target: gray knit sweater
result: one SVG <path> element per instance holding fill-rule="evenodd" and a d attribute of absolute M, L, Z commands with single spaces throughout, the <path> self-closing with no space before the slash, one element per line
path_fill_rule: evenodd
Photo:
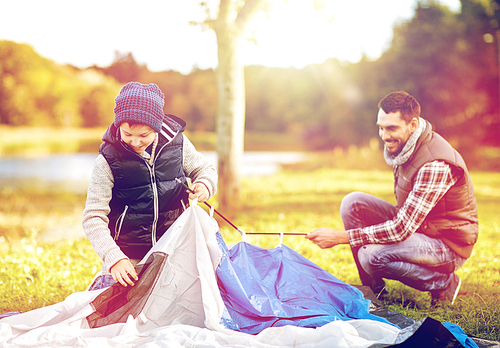
<path fill-rule="evenodd" d="M 122 259 L 127 259 L 127 257 L 120 249 L 112 237 L 108 225 L 109 220 L 108 215 L 110 211 L 109 203 L 112 197 L 112 191 L 114 184 L 114 180 L 112 172 L 105 158 L 100 153 L 95 161 L 88 188 L 86 206 L 83 212 L 83 217 L 82 222 L 83 228 L 93 247 L 96 252 L 103 261 L 102 270 L 102 274 L 108 274 L 111 267 L 117 262 Z M 215 167 L 206 160 L 201 153 L 197 151 L 193 145 L 183 133 L 183 168 L 186 176 L 191 179 L 192 183 L 203 183 L 208 189 L 211 198 L 216 192 L 217 182 L 218 177 Z M 145 152 L 141 155 L 146 158 L 150 156 Z"/>

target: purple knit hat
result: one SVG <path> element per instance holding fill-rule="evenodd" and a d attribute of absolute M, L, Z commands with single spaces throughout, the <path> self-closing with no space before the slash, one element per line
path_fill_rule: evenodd
<path fill-rule="evenodd" d="M 151 127 L 156 133 L 160 132 L 164 116 L 163 108 L 164 104 L 164 95 L 156 84 L 149 84 L 145 85 L 137 82 L 129 82 L 121 90 L 119 94 L 115 99 L 115 109 L 114 107 L 115 118 L 114 123 L 117 128 L 124 122 L 131 122 L 135 124 L 141 124 Z"/>

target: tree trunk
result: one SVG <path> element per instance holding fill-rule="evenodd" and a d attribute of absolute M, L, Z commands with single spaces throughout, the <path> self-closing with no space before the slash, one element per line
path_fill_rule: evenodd
<path fill-rule="evenodd" d="M 218 92 L 217 144 L 218 164 L 218 200 L 220 208 L 227 212 L 237 212 L 241 207 L 241 180 L 240 176 L 241 160 L 244 150 L 245 99 L 244 69 L 239 60 L 239 54 L 240 34 L 236 28 L 232 30 L 226 26 L 226 30 L 217 32 L 218 52 L 218 60 L 219 64 L 217 70 Z"/>

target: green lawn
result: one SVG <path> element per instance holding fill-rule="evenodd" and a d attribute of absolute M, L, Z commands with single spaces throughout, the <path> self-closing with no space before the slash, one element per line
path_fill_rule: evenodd
<path fill-rule="evenodd" d="M 72 292 L 84 290 L 100 266 L 100 261 L 85 238 L 46 242 L 43 236 L 56 225 L 64 234 L 64 227 L 73 228 L 79 221 L 85 201 L 84 195 L 38 192 L 34 190 L 19 192 L 4 189 L 0 194 L 0 312 L 13 311 L 26 311 L 61 301 Z M 388 171 L 369 171 L 334 169 L 321 169 L 302 171 L 296 168 L 267 177 L 246 178 L 243 182 L 244 211 L 231 221 L 244 231 L 283 232 L 307 232 L 322 226 L 343 229 L 339 214 L 339 206 L 343 195 L 355 190 L 367 192 L 393 202 L 392 172 Z M 472 176 L 475 187 L 480 218 L 480 236 L 472 256 L 458 272 L 463 281 L 462 293 L 453 307 L 430 308 L 430 294 L 417 291 L 396 282 L 387 282 L 393 302 L 388 309 L 419 319 L 429 316 L 439 320 L 452 322 L 461 326 L 468 335 L 500 341 L 500 220 L 497 215 L 500 204 L 500 173 L 487 173 L 473 172 Z M 359 285 L 357 273 L 348 245 L 322 251 L 302 236 L 285 236 L 284 243 L 345 282 Z M 247 241 L 268 248 L 277 246 L 279 237 L 248 236 Z M 221 232 L 228 244 L 240 241 L 239 233 L 221 220 Z M 217 208 L 217 196 L 209 202 Z"/>

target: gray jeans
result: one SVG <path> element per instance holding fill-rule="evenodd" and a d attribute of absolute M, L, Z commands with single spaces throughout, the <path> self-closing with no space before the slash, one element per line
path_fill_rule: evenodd
<path fill-rule="evenodd" d="M 397 280 L 413 288 L 423 291 L 433 291 L 445 289 L 450 282 L 454 271 L 461 267 L 465 261 L 447 246 L 442 240 L 429 237 L 417 232 L 404 241 L 390 244 L 371 244 L 352 249 L 354 259 L 363 285 L 370 286 L 376 294 L 382 290 L 385 284 L 382 278 Z M 353 192 L 344 197 L 340 209 L 341 216 L 346 230 L 374 225 L 393 219 L 396 214 L 395 206 L 381 199 L 362 192 Z"/>

